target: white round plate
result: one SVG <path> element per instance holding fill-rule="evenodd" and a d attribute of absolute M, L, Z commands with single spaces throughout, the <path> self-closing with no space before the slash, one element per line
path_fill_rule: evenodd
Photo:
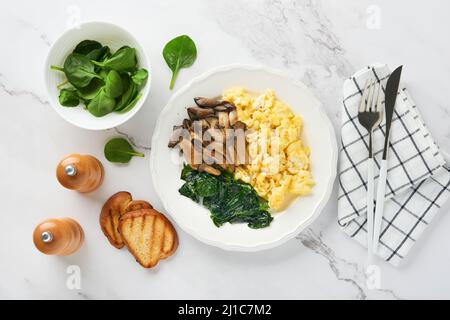
<path fill-rule="evenodd" d="M 320 103 L 305 85 L 295 81 L 279 72 L 262 67 L 231 65 L 214 69 L 194 79 L 187 85 L 174 94 L 159 116 L 153 136 L 150 163 L 152 178 L 155 188 L 167 212 L 181 228 L 202 242 L 228 250 L 245 251 L 256 251 L 271 248 L 281 244 L 296 235 L 317 218 L 328 199 L 332 190 L 337 168 L 337 146 L 334 130 Z M 304 125 L 303 138 L 311 150 L 312 173 L 316 182 L 311 195 L 299 198 L 284 211 L 274 214 L 274 219 L 269 227 L 260 229 L 251 229 L 245 224 L 226 224 L 219 228 L 212 223 L 207 209 L 178 193 L 183 182 L 180 178 L 182 164 L 175 162 L 173 152 L 167 146 L 173 126 L 181 123 L 187 116 L 186 107 L 193 105 L 193 97 L 199 96 L 210 97 L 220 96 L 225 89 L 238 86 L 253 92 L 259 93 L 268 88 L 274 89 L 277 98 L 291 106 L 293 111 L 302 116 Z"/>
<path fill-rule="evenodd" d="M 45 64 L 45 83 L 50 103 L 54 110 L 63 118 L 70 123 L 81 128 L 92 130 L 103 130 L 112 128 L 121 125 L 135 115 L 143 105 L 149 93 L 152 74 L 149 60 L 144 50 L 134 36 L 120 26 L 107 22 L 96 22 L 85 22 L 77 25 L 63 33 L 54 43 L 50 49 Z M 78 43 L 86 39 L 99 41 L 101 44 L 109 46 L 113 52 L 125 45 L 135 48 L 139 67 L 149 70 L 149 78 L 145 86 L 141 91 L 142 95 L 134 107 L 128 112 L 121 114 L 113 112 L 102 117 L 95 117 L 86 110 L 82 104 L 77 107 L 64 107 L 60 105 L 58 100 L 59 92 L 56 86 L 65 80 L 64 73 L 49 69 L 51 65 L 62 66 L 66 58 L 73 50 Z"/>

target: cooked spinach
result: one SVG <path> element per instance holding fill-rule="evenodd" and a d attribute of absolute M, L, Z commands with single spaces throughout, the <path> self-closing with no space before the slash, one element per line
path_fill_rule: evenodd
<path fill-rule="evenodd" d="M 232 174 L 224 171 L 220 176 L 215 176 L 207 173 L 194 170 L 189 166 L 185 165 L 182 171 L 181 178 L 185 182 L 178 192 L 198 203 L 201 203 L 210 210 L 212 222 L 218 227 L 227 222 L 234 223 L 247 223 L 248 227 L 255 229 L 262 228 L 269 226 L 273 218 L 268 211 L 268 205 L 267 201 L 259 197 L 252 186 L 239 180 L 235 180 Z"/>
<path fill-rule="evenodd" d="M 68 79 L 57 86 L 60 90 L 59 101 L 62 106 L 72 107 L 78 105 L 80 101 L 84 103 L 88 111 L 95 116 L 100 117 L 112 112 L 126 113 L 133 108 L 141 96 L 140 92 L 147 82 L 149 72 L 143 68 L 139 69 L 135 49 L 127 46 L 123 46 L 112 54 L 110 48 L 94 40 L 85 40 L 80 42 L 66 59 L 63 67 L 51 65 L 51 69 L 63 72 Z"/>
<path fill-rule="evenodd" d="M 194 42 L 189 36 L 185 35 L 181 35 L 173 39 L 166 44 L 163 50 L 163 56 L 167 64 L 172 72 L 172 76 L 169 88 L 172 89 L 177 76 L 180 69 L 189 67 L 193 64 L 196 59 L 197 55 L 197 50 Z"/>
<path fill-rule="evenodd" d="M 111 162 L 126 163 L 130 161 L 133 156 L 144 157 L 144 154 L 137 152 L 133 148 L 127 140 L 122 138 L 114 138 L 106 143 L 104 150 L 104 154 L 107 160 Z"/>

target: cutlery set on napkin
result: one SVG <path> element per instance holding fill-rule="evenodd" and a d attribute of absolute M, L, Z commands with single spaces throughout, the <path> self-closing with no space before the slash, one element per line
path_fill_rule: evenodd
<path fill-rule="evenodd" d="M 415 104 L 404 87 L 400 86 L 401 66 L 391 73 L 386 65 L 374 64 L 356 73 L 344 83 L 343 92 L 344 96 L 342 118 L 340 154 L 338 209 L 338 223 L 346 233 L 368 248 L 369 262 L 373 253 L 397 266 L 405 257 L 440 208 L 450 196 L 450 169 L 440 151 L 423 122 Z"/>

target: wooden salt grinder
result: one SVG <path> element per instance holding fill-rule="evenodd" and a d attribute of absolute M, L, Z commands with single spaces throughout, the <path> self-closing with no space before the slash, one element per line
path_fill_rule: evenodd
<path fill-rule="evenodd" d="M 81 246 L 84 240 L 84 232 L 80 225 L 74 220 L 70 218 L 52 218 L 44 221 L 37 225 L 33 234 L 33 240 L 35 245 L 38 250 L 45 254 L 52 255 L 69 255 L 77 251 Z"/>
<path fill-rule="evenodd" d="M 98 188 L 102 184 L 104 175 L 103 167 L 100 161 L 94 157 L 89 155 L 71 154 L 60 161 L 56 170 L 57 180 L 66 188 L 84 193 L 92 192 Z"/>

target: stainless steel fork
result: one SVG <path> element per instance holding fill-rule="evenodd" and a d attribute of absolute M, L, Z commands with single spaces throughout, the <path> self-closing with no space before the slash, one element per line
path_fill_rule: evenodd
<path fill-rule="evenodd" d="M 379 125 L 382 119 L 382 88 L 380 83 L 373 79 L 368 79 L 365 84 L 362 98 L 359 106 L 358 119 L 361 125 L 368 131 L 369 147 L 369 157 L 367 162 L 368 170 L 367 195 L 367 228 L 368 252 L 369 260 L 372 260 L 373 244 L 374 207 L 374 164 L 372 146 L 372 134 L 375 127 Z"/>

